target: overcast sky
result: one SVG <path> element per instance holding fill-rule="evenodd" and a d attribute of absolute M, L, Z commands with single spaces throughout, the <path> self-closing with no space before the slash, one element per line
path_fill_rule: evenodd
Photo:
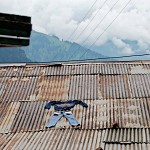
<path fill-rule="evenodd" d="M 82 19 L 85 15 L 89 9 L 96 0 L 1 0 L 0 7 L 0 11 L 6 13 L 10 13 L 31 16 L 32 18 L 33 29 L 37 31 L 52 35 L 53 34 L 57 36 L 66 40 L 74 41 L 87 46 L 91 45 L 107 27 L 118 14 L 126 4 L 130 0 L 97 0 L 97 1 L 93 8 L 89 13 L 87 17 L 83 21 Z M 150 0 L 132 0 L 126 8 L 121 14 L 95 44 L 99 45 L 103 44 L 109 40 L 110 40 L 118 47 L 122 49 L 122 54 L 133 54 L 135 53 L 130 46 L 123 41 L 126 40 L 137 41 L 139 46 L 143 49 L 148 49 L 144 52 L 149 52 L 150 40 Z M 76 29 L 79 24 L 78 29 L 72 37 L 68 39 L 69 35 Z M 102 19 L 109 11 L 116 2 L 116 4 L 109 14 L 107 15 L 103 21 L 101 21 Z M 79 35 L 88 24 L 90 24 L 85 31 L 79 37 Z M 92 35 L 85 41 L 89 34 Z M 93 29 L 98 26 L 96 30 Z M 94 18 L 92 22 L 90 21 Z"/>

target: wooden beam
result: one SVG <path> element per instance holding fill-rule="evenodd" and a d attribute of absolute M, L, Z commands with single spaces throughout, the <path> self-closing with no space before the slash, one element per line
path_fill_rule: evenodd
<path fill-rule="evenodd" d="M 18 30 L 12 30 L 4 28 L 0 28 L 0 35 L 7 35 L 21 37 L 30 37 L 31 32 L 30 31 Z"/>
<path fill-rule="evenodd" d="M 0 37 L 0 47 L 2 47 L 7 46 L 5 47 L 14 46 L 28 46 L 29 44 L 29 39 L 22 39 L 14 38 Z"/>
<path fill-rule="evenodd" d="M 0 13 L 0 20 L 14 21 L 17 22 L 27 23 L 31 23 L 31 17 L 24 16 L 11 14 Z"/>
<path fill-rule="evenodd" d="M 20 30 L 29 31 L 30 32 L 32 28 L 32 25 L 30 24 L 22 23 L 18 22 L 6 21 L 0 21 L 0 27 L 1 29 L 5 28 L 13 30 Z"/>

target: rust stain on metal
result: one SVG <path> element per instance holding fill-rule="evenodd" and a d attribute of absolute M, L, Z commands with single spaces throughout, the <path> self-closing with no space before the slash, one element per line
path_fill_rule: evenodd
<path fill-rule="evenodd" d="M 18 111 L 20 104 L 19 102 L 16 102 L 12 103 L 7 104 L 6 108 L 7 107 L 4 111 L 5 114 L 3 119 L 2 120 L 0 127 L 0 132 L 3 133 L 8 133 L 10 130 L 11 126 Z"/>
<path fill-rule="evenodd" d="M 44 77 L 40 77 L 38 83 L 38 94 L 37 96 L 39 100 L 66 100 L 68 99 L 68 95 L 70 79 L 69 76 L 61 76 L 63 77 L 59 76 L 42 76 Z"/>
<path fill-rule="evenodd" d="M 114 62 L 104 63 L 64 64 L 61 66 L 37 65 L 0 67 L 0 72 L 0 144 L 3 150 L 12 149 L 49 149 L 76 150 L 81 149 L 90 150 L 94 150 L 99 147 L 106 149 L 133 149 L 139 147 L 139 149 L 144 148 L 148 150 L 150 146 L 146 143 L 150 143 L 149 129 L 150 127 L 150 90 L 150 61 L 146 62 L 122 62 L 112 63 Z M 69 99 L 75 99 L 83 101 L 88 104 L 88 108 L 84 108 L 79 105 L 75 106 L 71 111 L 81 125 L 76 129 L 71 126 L 66 118 L 61 118 L 53 129 L 46 129 L 45 127 L 54 112 L 53 106 L 50 110 L 45 110 L 44 107 L 47 102 L 53 100 L 59 100 L 66 101 Z M 119 128 L 113 129 L 114 122 L 118 124 Z"/>

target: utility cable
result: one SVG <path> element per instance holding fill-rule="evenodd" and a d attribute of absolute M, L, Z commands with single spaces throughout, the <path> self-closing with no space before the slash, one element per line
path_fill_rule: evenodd
<path fill-rule="evenodd" d="M 94 32 L 98 27 L 104 20 L 107 16 L 112 10 L 120 0 L 117 0 L 109 10 L 100 21 L 96 26 L 91 32 L 88 36 L 82 43 L 81 45 L 85 43 Z M 70 59 L 75 53 L 75 52 L 81 48 L 80 44 L 77 49 L 75 51 L 71 56 L 71 57 L 69 57 Z"/>
<path fill-rule="evenodd" d="M 65 62 L 78 61 L 88 61 L 97 60 L 110 59 L 124 58 L 135 57 L 148 56 L 150 56 L 150 54 L 138 54 L 136 55 L 130 55 L 116 56 L 109 57 L 97 58 L 89 59 L 75 60 L 63 61 L 61 62 Z M 56 62 L 55 60 L 54 62 Z M 59 60 L 58 62 L 60 62 Z"/>
<path fill-rule="evenodd" d="M 149 54 L 143 54 L 129 55 L 118 56 L 106 57 L 102 57 L 104 58 L 100 57 L 100 58 L 86 59 L 79 60 L 79 59 L 70 60 L 62 61 L 57 61 L 43 62 L 39 62 L 42 63 L 61 63 L 65 62 L 63 63 L 67 62 L 71 63 L 72 62 L 83 62 L 87 61 L 100 60 L 110 59 L 114 59 L 121 58 L 119 59 L 124 58 L 139 57 L 146 56 L 150 56 L 150 52 Z M 116 59 L 115 62 L 117 62 Z M 32 63 L 34 63 L 33 61 Z"/>
<path fill-rule="evenodd" d="M 132 0 L 129 0 L 125 6 L 123 7 L 119 13 L 112 21 L 105 29 L 98 37 L 93 43 L 91 46 L 90 45 L 88 49 L 87 47 L 87 50 L 81 55 L 79 59 L 85 55 L 90 48 L 91 50 L 92 47 L 100 38 L 108 29 L 120 15 L 123 11 L 129 4 Z"/>
<path fill-rule="evenodd" d="M 90 8 L 85 15 L 81 20 L 79 24 L 78 25 L 69 36 L 67 39 L 70 39 L 78 29 L 81 23 L 82 22 L 83 22 L 88 15 L 89 13 L 97 2 L 99 0 L 95 0 L 91 7 Z M 54 59 L 58 56 L 59 52 L 53 57 Z M 64 44 L 62 47 L 61 46 L 59 50 L 58 48 L 58 51 L 62 49 L 64 48 Z M 71 45 L 72 47 L 72 44 Z M 61 57 L 61 59 L 62 59 L 62 58 Z"/>
<path fill-rule="evenodd" d="M 83 22 L 88 15 L 89 13 L 92 9 L 98 0 L 96 0 L 92 5 L 88 11 L 85 15 L 81 20 L 77 27 L 75 29 L 70 35 L 68 38 L 69 39 L 72 37 L 79 27 L 81 22 Z"/>

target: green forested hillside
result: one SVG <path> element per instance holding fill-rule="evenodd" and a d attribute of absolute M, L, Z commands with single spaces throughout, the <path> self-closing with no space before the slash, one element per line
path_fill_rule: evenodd
<path fill-rule="evenodd" d="M 77 59 L 86 59 L 90 58 L 105 57 L 96 52 L 94 52 L 83 47 L 75 43 L 73 43 L 73 44 L 67 41 L 60 40 L 59 38 L 55 36 L 51 36 L 33 31 L 31 37 L 30 42 L 30 46 L 26 47 L 23 48 L 28 58 L 33 61 L 40 62 L 44 62 L 55 61 L 55 60 L 59 61 Z M 85 55 L 83 56 L 82 56 L 85 51 L 87 51 Z"/>
<path fill-rule="evenodd" d="M 77 60 L 93 58 L 104 57 L 104 56 L 99 54 L 99 53 L 89 50 L 75 43 L 72 44 L 71 42 L 61 40 L 57 37 L 48 35 L 34 31 L 33 30 L 31 36 L 30 41 L 30 45 L 26 47 L 2 48 L 0 48 L 0 62 L 42 62 L 61 61 L 72 60 L 77 59 Z M 86 52 L 86 53 L 84 56 L 83 54 Z"/>
<path fill-rule="evenodd" d="M 12 48 L 2 48 L 1 46 L 0 51 L 0 63 L 6 63 L 21 62 L 30 62 L 32 61 L 28 58 L 27 58 L 25 53 L 24 50 L 23 50 L 19 48 L 14 47 Z"/>

